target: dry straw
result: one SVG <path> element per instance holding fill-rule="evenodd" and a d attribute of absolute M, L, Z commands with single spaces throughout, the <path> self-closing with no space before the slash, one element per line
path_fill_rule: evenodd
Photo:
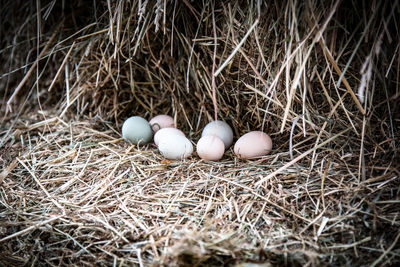
<path fill-rule="evenodd" d="M 168 1 L 27 1 L 1 1 L 0 66 L 1 119 L 0 139 L 0 265 L 105 266 L 252 266 L 250 262 L 266 266 L 298 265 L 313 266 L 395 265 L 400 263 L 399 154 L 400 111 L 399 100 L 399 33 L 400 9 L 398 1 Z M 121 123 L 129 116 L 138 115 L 148 118 L 162 113 L 173 115 L 179 127 L 192 141 L 197 141 L 205 124 L 216 117 L 231 124 L 236 138 L 250 130 L 262 130 L 271 135 L 275 145 L 271 154 L 256 160 L 241 161 L 229 149 L 220 162 L 205 162 L 195 155 L 184 161 L 168 161 L 162 158 L 153 144 L 132 146 L 122 141 L 120 133 Z"/>

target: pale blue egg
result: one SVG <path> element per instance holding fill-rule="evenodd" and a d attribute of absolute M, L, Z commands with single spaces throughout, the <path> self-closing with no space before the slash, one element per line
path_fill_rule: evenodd
<path fill-rule="evenodd" d="M 224 143 L 225 147 L 225 149 L 228 149 L 231 145 L 233 141 L 233 132 L 230 126 L 225 122 L 224 121 L 216 120 L 217 121 L 212 121 L 206 125 L 202 132 L 202 137 L 208 135 L 215 135 L 221 139 Z"/>
<path fill-rule="evenodd" d="M 127 141 L 129 141 L 135 144 L 144 144 L 149 142 L 152 138 L 152 130 L 148 121 L 143 118 L 139 116 L 134 116 L 129 118 L 123 123 L 122 130 L 122 134 L 123 138 Z"/>

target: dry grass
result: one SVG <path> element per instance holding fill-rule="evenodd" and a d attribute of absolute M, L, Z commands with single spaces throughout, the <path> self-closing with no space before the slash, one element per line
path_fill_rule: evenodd
<path fill-rule="evenodd" d="M 0 264 L 7 266 L 36 265 L 102 265 L 233 266 L 242 262 L 269 263 L 280 266 L 363 265 L 395 265 L 400 262 L 399 233 L 399 129 L 399 3 L 364 2 L 360 8 L 350 1 L 312 1 L 301 3 L 275 1 L 242 3 L 226 2 L 152 1 L 101 1 L 82 6 L 75 0 L 63 6 L 61 1 L 50 1 L 33 4 L 25 1 L 2 1 L 0 12 L 7 22 L 1 28 L 0 71 L 0 91 L 2 95 L 0 139 Z M 220 162 L 201 161 L 196 155 L 182 162 L 164 160 L 154 145 L 131 146 L 120 139 L 120 125 L 127 116 L 140 115 L 149 119 L 160 112 L 173 115 L 181 128 L 195 143 L 205 123 L 216 117 L 224 119 L 233 127 L 236 138 L 249 130 L 265 130 L 274 140 L 273 153 L 258 160 L 241 161 L 229 150 Z"/>

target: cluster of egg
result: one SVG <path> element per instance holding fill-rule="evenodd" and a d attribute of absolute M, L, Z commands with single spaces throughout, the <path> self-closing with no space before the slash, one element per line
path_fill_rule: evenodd
<path fill-rule="evenodd" d="M 131 117 L 126 120 L 122 127 L 122 137 L 126 140 L 136 144 L 144 144 L 150 142 L 154 131 L 154 142 L 163 156 L 168 159 L 183 159 L 189 157 L 193 152 L 193 145 L 183 132 L 176 128 L 173 118 L 167 115 L 159 115 L 148 121 L 143 118 L 138 116 Z M 199 157 L 205 160 L 217 161 L 223 157 L 224 153 L 233 143 L 233 133 L 231 128 L 225 121 L 213 121 L 206 125 L 202 132 L 201 138 L 198 141 L 196 148 L 197 153 Z M 272 150 L 272 140 L 268 135 L 260 131 L 252 131 L 240 137 L 235 144 L 234 148 L 234 152 L 239 158 L 246 159 L 258 158 L 267 154 Z"/>

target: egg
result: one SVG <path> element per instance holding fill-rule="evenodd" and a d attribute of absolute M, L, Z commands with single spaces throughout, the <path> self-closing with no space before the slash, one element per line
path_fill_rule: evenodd
<path fill-rule="evenodd" d="M 174 121 L 174 120 L 171 116 L 161 114 L 163 115 L 158 115 L 152 118 L 149 123 L 151 126 L 154 132 L 156 132 L 162 128 L 168 128 L 172 127 L 174 128 L 176 127 Z"/>
<path fill-rule="evenodd" d="M 207 160 L 215 161 L 221 159 L 223 156 L 225 150 L 225 146 L 222 140 L 218 137 L 214 135 L 206 135 L 202 137 L 201 137 L 198 142 L 196 151 L 200 158 Z"/>
<path fill-rule="evenodd" d="M 228 149 L 231 145 L 233 141 L 233 132 L 231 128 L 226 122 L 218 120 L 210 122 L 206 125 L 202 132 L 202 136 L 211 135 L 215 135 L 220 138 L 223 142 L 225 146 L 225 149 Z"/>
<path fill-rule="evenodd" d="M 147 120 L 139 116 L 134 116 L 129 118 L 123 123 L 122 130 L 122 134 L 123 138 L 127 141 L 129 141 L 135 144 L 143 144 L 147 143 L 151 140 L 152 136 L 152 131 L 150 125 Z"/>
<path fill-rule="evenodd" d="M 180 130 L 176 128 L 162 128 L 155 133 L 154 138 L 154 142 L 158 147 L 160 140 L 161 140 L 171 135 L 181 135 L 185 137 L 185 134 Z"/>
<path fill-rule="evenodd" d="M 183 159 L 189 157 L 193 152 L 193 146 L 189 139 L 187 139 L 184 135 L 180 135 L 179 134 L 175 135 L 171 135 L 165 136 L 165 138 L 160 139 L 158 146 L 158 148 L 160 152 L 165 158 L 170 159 Z M 169 128 L 164 128 L 167 129 Z"/>
<path fill-rule="evenodd" d="M 234 153 L 240 158 L 244 159 L 248 159 L 255 158 L 263 156 L 267 154 L 271 151 L 272 147 L 272 141 L 270 137 L 266 133 L 259 131 L 252 131 L 245 134 L 239 138 L 235 144 L 234 149 Z"/>

